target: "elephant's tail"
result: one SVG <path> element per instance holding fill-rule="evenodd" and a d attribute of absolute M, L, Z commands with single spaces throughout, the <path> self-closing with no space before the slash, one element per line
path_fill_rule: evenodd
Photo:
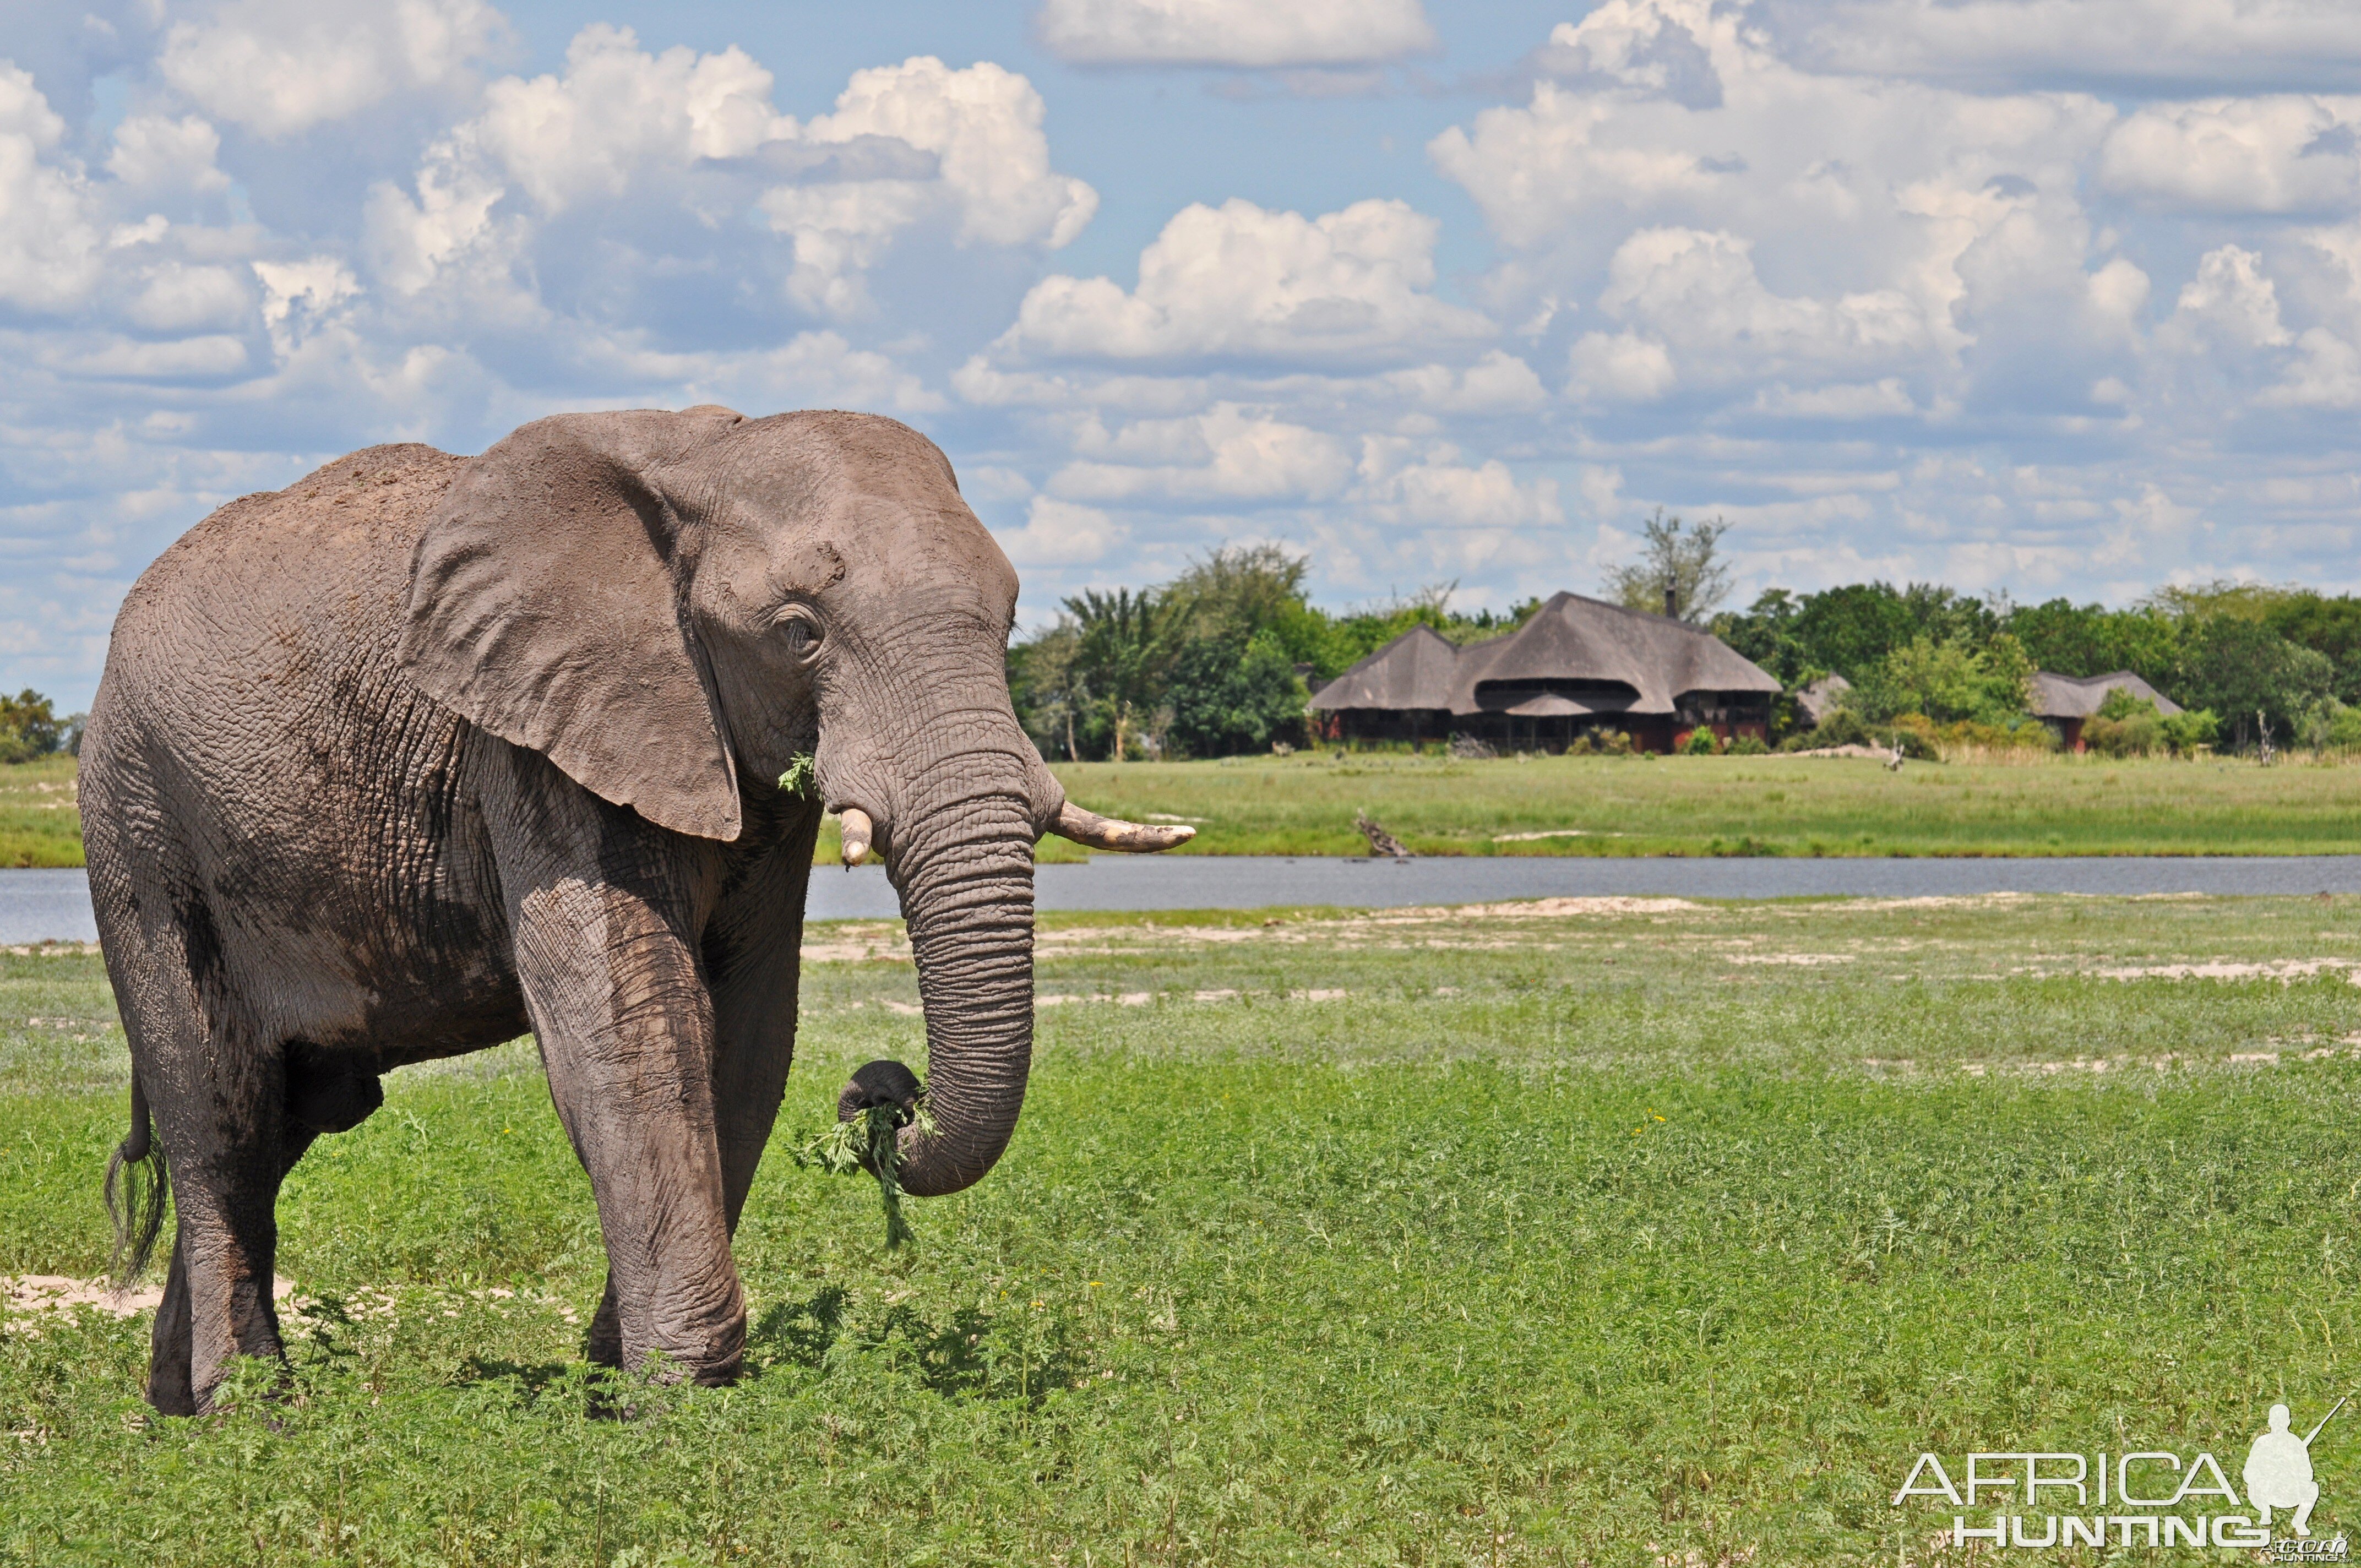
<path fill-rule="evenodd" d="M 135 1071 L 131 1100 L 130 1135 L 113 1151 L 104 1182 L 104 1198 L 116 1236 L 111 1268 L 117 1288 L 127 1287 L 146 1270 L 159 1234 L 170 1182 L 164 1147 L 153 1141 L 151 1119 L 144 1091 Z"/>

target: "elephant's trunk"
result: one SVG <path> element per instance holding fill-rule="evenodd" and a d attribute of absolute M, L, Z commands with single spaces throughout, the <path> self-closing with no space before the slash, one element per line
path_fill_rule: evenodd
<path fill-rule="evenodd" d="M 1026 1093 L 1033 1032 L 1033 808 L 1017 789 L 975 780 L 949 808 L 939 800 L 914 824 L 895 826 L 887 855 L 889 872 L 899 893 L 917 971 L 928 1047 L 927 1105 L 934 1130 L 905 1129 L 899 1185 L 917 1197 L 944 1195 L 974 1184 L 992 1168 L 1013 1135 Z"/>

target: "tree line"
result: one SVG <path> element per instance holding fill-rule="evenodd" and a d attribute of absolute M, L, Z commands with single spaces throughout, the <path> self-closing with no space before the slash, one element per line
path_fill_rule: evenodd
<path fill-rule="evenodd" d="M 1667 586 L 1678 617 L 1711 631 L 1794 692 L 1830 674 L 1852 683 L 1845 706 L 1861 722 L 1885 727 L 1916 715 L 1933 724 L 2025 729 L 2027 678 L 2036 668 L 2080 677 L 2129 669 L 2182 707 L 2217 717 L 2220 743 L 2241 751 L 2263 742 L 2361 749 L 2361 598 L 2296 587 L 2229 582 L 2160 588 L 2120 610 L 2059 598 L 2030 605 L 1928 583 L 1855 583 L 1812 593 L 1768 587 L 1741 611 L 1717 609 L 1729 586 L 1719 521 L 1690 527 L 1660 513 L 1644 523 L 1640 558 L 1609 572 L 1605 593 L 1631 608 L 1663 614 Z M 1330 612 L 1308 601 L 1308 559 L 1268 544 L 1220 548 L 1162 585 L 1090 591 L 1066 598 L 1052 624 L 1012 644 L 1007 667 L 1018 714 L 1045 756 L 1057 760 L 1208 757 L 1263 751 L 1306 740 L 1309 683 L 1331 678 L 1417 624 L 1463 645 L 1518 630 L 1541 606 L 1532 597 L 1502 612 L 1455 610 L 1451 583 L 1371 606 Z M 0 763 L 78 749 L 82 715 L 59 715 L 49 699 L 30 689 L 0 700 Z M 1799 726 L 1792 696 L 1774 715 L 1773 742 Z M 2129 711 L 2105 715 L 2108 723 L 2142 722 Z M 2201 729 L 2179 726 L 2176 747 Z"/>
<path fill-rule="evenodd" d="M 1842 703 L 1857 722 L 1887 728 L 1903 719 L 2039 740 L 2046 733 L 2027 713 L 2029 675 L 2037 669 L 2077 677 L 2132 670 L 2194 717 L 2156 729 L 2177 751 L 2209 741 L 2245 751 L 2261 742 L 2361 748 L 2361 599 L 2296 587 L 2229 582 L 2162 587 L 2120 610 L 2059 598 L 2028 605 L 1930 583 L 1854 583 L 1811 593 L 1768 587 L 1741 611 L 1718 609 L 1730 584 L 1719 520 L 1689 526 L 1660 511 L 1643 523 L 1638 557 L 1608 572 L 1604 595 L 1634 609 L 1664 614 L 1668 587 L 1676 617 L 1711 631 L 1794 692 L 1832 674 L 1852 684 Z M 1201 757 L 1257 752 L 1306 739 L 1307 681 L 1324 681 L 1420 623 L 1463 645 L 1519 629 L 1541 606 L 1532 597 L 1502 612 L 1454 610 L 1452 583 L 1369 607 L 1329 612 L 1306 598 L 1307 559 L 1273 545 L 1223 547 L 1161 586 L 1089 591 L 1065 599 L 1054 623 L 1011 647 L 1009 675 L 1019 715 L 1046 757 L 1062 760 Z M 2125 743 L 2146 750 L 2149 730 L 2137 705 L 2116 700 L 2092 734 L 2123 725 Z M 1802 728 L 1792 695 L 1774 713 L 1773 743 Z"/>
<path fill-rule="evenodd" d="M 2223 742 L 2241 750 L 2262 742 L 2347 746 L 2361 742 L 2361 599 L 2300 587 L 2224 582 L 2160 588 L 2122 609 L 2058 598 L 2023 606 L 2002 595 L 1979 598 L 1934 583 L 1846 585 L 1812 595 L 1768 588 L 1744 611 L 1717 613 L 1708 623 L 1716 634 L 1793 690 L 1826 674 L 1843 674 L 1856 687 L 1849 704 L 1872 723 L 1918 713 L 1938 723 L 2012 724 L 2025 709 L 2025 680 L 2035 668 L 2081 677 L 2129 670 L 2182 707 L 2216 715 Z"/>

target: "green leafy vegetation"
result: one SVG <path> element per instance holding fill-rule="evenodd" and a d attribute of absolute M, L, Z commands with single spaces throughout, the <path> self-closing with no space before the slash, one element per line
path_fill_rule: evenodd
<path fill-rule="evenodd" d="M 768 1159 L 737 1242 L 752 1314 L 746 1381 L 723 1391 L 613 1384 L 583 1369 L 577 1346 L 605 1273 L 590 1204 L 528 1044 L 393 1075 L 385 1109 L 298 1167 L 280 1210 L 292 1389 L 244 1373 L 214 1418 L 157 1420 L 137 1401 L 148 1323 L 82 1310 L 0 1321 L 0 1411 L 8 1431 L 0 1562 L 32 1563 L 1885 1563 L 1927 1561 L 1951 1509 L 1888 1504 L 1919 1450 L 2207 1447 L 2231 1470 L 2274 1398 L 2314 1415 L 2352 1383 L 2361 1321 L 2354 1048 L 2361 908 L 2349 901 L 2007 899 L 1721 905 L 1620 900 L 1487 911 L 1066 917 L 1043 922 L 1034 1090 L 1010 1154 L 979 1188 L 925 1205 L 918 1245 L 886 1254 L 866 1187 Z M 95 958 L 0 957 L 0 1270 L 93 1276 L 109 1245 L 95 1184 L 125 1122 L 125 1058 Z M 913 974 L 881 925 L 815 929 L 801 1047 L 783 1125 L 823 1117 L 852 1063 L 918 1053 Z M 2317 1450 L 2320 1537 L 2360 1523 L 2361 1446 L 2330 1430 Z"/>
<path fill-rule="evenodd" d="M 835 1175 L 870 1174 L 878 1186 L 886 1223 L 885 1245 L 889 1251 L 915 1239 L 903 1211 L 904 1191 L 897 1178 L 901 1163 L 898 1135 L 906 1119 L 894 1106 L 870 1106 L 850 1118 L 833 1121 L 793 1151 L 796 1163 Z M 922 1103 L 908 1120 L 928 1135 L 936 1131 L 933 1121 Z"/>

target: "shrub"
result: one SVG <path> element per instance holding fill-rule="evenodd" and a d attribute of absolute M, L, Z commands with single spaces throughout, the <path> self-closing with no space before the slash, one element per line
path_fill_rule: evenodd
<path fill-rule="evenodd" d="M 2106 691 L 2097 713 L 2098 718 L 2118 721 L 2143 716 L 2158 716 L 2156 705 L 2148 699 L 2140 697 L 2124 686 L 2114 686 Z"/>
<path fill-rule="evenodd" d="M 1894 649 L 1861 674 L 1845 700 L 1872 720 L 1891 720 L 1913 714 L 1945 720 L 1972 719 L 2001 724 L 2024 710 L 2032 666 L 2014 638 L 2002 632 L 1980 648 L 1962 638 L 1939 642 L 1924 635 Z"/>
<path fill-rule="evenodd" d="M 2211 709 L 2200 708 L 2164 718 L 2160 722 L 2161 733 L 2175 755 L 2191 756 L 2201 749 L 2210 748 L 2216 743 L 2219 729 L 2219 718 Z"/>
<path fill-rule="evenodd" d="M 1721 748 L 1713 729 L 1708 725 L 1699 725 L 1690 732 L 1679 748 L 1681 754 L 1696 756 L 1711 756 L 1719 754 Z"/>
<path fill-rule="evenodd" d="M 1761 739 L 1751 736 L 1741 736 L 1731 741 L 1727 750 L 1727 754 L 1733 756 L 1754 756 L 1769 754 L 1771 748 Z"/>
<path fill-rule="evenodd" d="M 2361 708 L 2348 706 L 2333 697 L 2319 706 L 2308 716 L 2300 732 L 2303 742 L 2316 750 L 2344 751 L 2361 750 Z"/>
<path fill-rule="evenodd" d="M 1839 707 L 1805 737 L 1806 746 L 1797 749 L 1817 749 L 1848 745 L 1869 745 L 1873 743 L 1870 731 L 1858 714 L 1849 707 Z"/>
<path fill-rule="evenodd" d="M 1572 756 L 1588 756 L 1594 754 L 1597 749 L 1593 744 L 1589 734 L 1587 732 L 1576 738 L 1568 747 L 1565 754 Z"/>
<path fill-rule="evenodd" d="M 2103 714 L 2085 722 L 2081 733 L 2084 745 L 2090 750 L 2110 757 L 2147 756 L 2167 747 L 2161 720 L 2150 704 L 2140 705 L 2147 711 L 2113 719 Z"/>

